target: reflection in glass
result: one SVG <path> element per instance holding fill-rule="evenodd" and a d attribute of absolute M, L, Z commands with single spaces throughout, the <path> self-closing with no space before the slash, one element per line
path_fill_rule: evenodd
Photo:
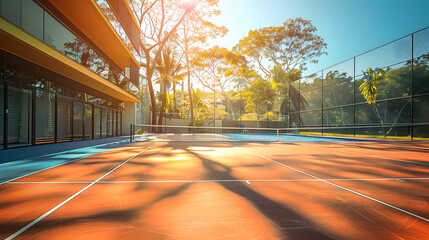
<path fill-rule="evenodd" d="M 92 137 L 92 105 L 88 104 L 84 104 L 85 109 L 83 110 L 85 111 L 84 115 L 84 119 L 85 123 L 84 122 L 85 130 L 85 139 L 91 139 Z"/>
<path fill-rule="evenodd" d="M 74 54 L 70 54 L 70 49 L 76 49 L 77 47 L 72 45 L 76 44 L 76 37 L 68 30 L 51 16 L 49 14 L 45 14 L 45 24 L 44 39 L 45 43 L 56 49 L 63 54 L 66 55 L 79 63 L 79 57 L 76 53 Z"/>
<path fill-rule="evenodd" d="M 57 141 L 59 142 L 70 141 L 71 139 L 72 133 L 71 129 L 72 125 L 71 126 L 72 120 L 71 122 L 72 112 L 72 100 L 59 97 L 58 98 L 58 114 L 57 118 L 58 124 Z"/>
<path fill-rule="evenodd" d="M 25 89 L 20 89 L 9 86 L 8 89 L 8 146 L 11 147 L 29 145 L 31 144 L 31 131 L 30 133 L 31 125 L 31 97 L 32 93 L 31 90 Z"/>
<path fill-rule="evenodd" d="M 94 106 L 94 138 L 99 138 L 101 137 L 100 130 L 100 107 Z"/>
<path fill-rule="evenodd" d="M 42 9 L 32 0 L 22 0 L 22 28 L 34 36 L 43 41 L 43 15 L 44 13 Z"/>
<path fill-rule="evenodd" d="M 73 101 L 73 139 L 76 140 L 82 140 L 83 138 L 83 103 L 78 101 Z"/>
<path fill-rule="evenodd" d="M 102 108 L 102 136 L 103 138 L 107 137 L 108 126 L 108 122 L 107 117 L 108 117 L 108 113 L 106 108 Z"/>
<path fill-rule="evenodd" d="M 48 143 L 54 141 L 54 136 L 55 114 L 55 98 L 54 94 L 41 90 L 36 90 L 36 110 L 35 108 L 36 114 L 36 144 Z"/>
<path fill-rule="evenodd" d="M 0 83 L 0 149 L 3 149 L 4 137 L 4 85 L 1 81 Z"/>
<path fill-rule="evenodd" d="M 22 25 L 21 24 L 20 22 L 21 14 L 21 9 L 20 5 L 21 1 L 13 0 L 0 0 L 0 12 L 2 17 L 8 20 L 18 26 Z"/>

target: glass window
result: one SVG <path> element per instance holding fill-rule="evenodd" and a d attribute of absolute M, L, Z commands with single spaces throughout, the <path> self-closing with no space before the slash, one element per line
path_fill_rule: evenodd
<path fill-rule="evenodd" d="M 36 110 L 35 108 L 36 114 L 36 144 L 54 142 L 55 110 L 55 98 L 54 94 L 41 90 L 37 90 L 36 93 Z"/>
<path fill-rule="evenodd" d="M 78 38 L 75 36 L 55 19 L 51 16 L 45 12 L 45 24 L 44 39 L 45 43 L 53 47 L 63 54 L 73 59 L 79 63 L 78 57 L 79 58 L 78 54 L 77 47 Z"/>
<path fill-rule="evenodd" d="M 420 94 L 429 93 L 429 28 L 414 34 L 414 69 L 413 73 L 414 83 L 413 90 L 415 95 Z"/>
<path fill-rule="evenodd" d="M 110 137 L 111 137 L 113 133 L 112 129 L 113 125 L 112 127 L 113 122 L 112 115 L 112 110 L 110 109 L 106 109 L 107 111 L 107 136 Z"/>
<path fill-rule="evenodd" d="M 4 137 L 4 85 L 1 81 L 0 83 L 0 149 L 3 149 Z"/>
<path fill-rule="evenodd" d="M 0 0 L 0 12 L 2 17 L 19 26 L 21 25 L 20 21 L 21 15 L 21 1 L 17 0 Z"/>
<path fill-rule="evenodd" d="M 73 139 L 76 140 L 82 140 L 83 138 L 83 103 L 78 101 L 73 101 Z"/>
<path fill-rule="evenodd" d="M 22 0 L 22 28 L 34 36 L 43 41 L 43 10 L 32 0 Z"/>
<path fill-rule="evenodd" d="M 413 57 L 411 55 L 412 51 L 411 36 L 407 36 L 389 44 L 376 49 L 362 55 L 356 57 L 356 75 L 360 75 L 364 71 L 365 71 L 369 68 L 383 68 L 397 64 L 409 60 Z"/>
<path fill-rule="evenodd" d="M 13 87 L 9 86 L 8 89 L 8 147 L 23 146 L 31 144 L 31 105 L 32 94 L 31 90 Z"/>
<path fill-rule="evenodd" d="M 72 120 L 72 100 L 59 97 L 58 98 L 58 114 L 57 118 L 58 120 L 57 141 L 59 142 L 70 141 L 71 139 L 72 133 L 71 129 L 72 125 L 71 126 Z"/>
<path fill-rule="evenodd" d="M 92 128 L 93 130 L 92 121 L 92 105 L 88 104 L 84 104 L 85 106 L 85 119 L 84 117 L 85 125 L 85 139 L 91 139 L 92 137 Z"/>
<path fill-rule="evenodd" d="M 114 110 L 112 110 L 112 130 L 113 136 L 116 136 L 117 135 L 116 130 L 117 125 L 115 124 L 117 124 L 116 117 L 116 111 Z"/>
<path fill-rule="evenodd" d="M 106 108 L 102 108 L 102 136 L 103 138 L 107 137 L 108 129 L 108 122 L 107 117 L 108 119 L 108 113 Z"/>
<path fill-rule="evenodd" d="M 94 106 L 94 138 L 99 138 L 101 137 L 100 130 L 100 117 L 101 119 L 100 112 L 100 107 Z"/>
<path fill-rule="evenodd" d="M 0 48 L 0 78 L 4 78 L 4 50 L 3 52 Z"/>

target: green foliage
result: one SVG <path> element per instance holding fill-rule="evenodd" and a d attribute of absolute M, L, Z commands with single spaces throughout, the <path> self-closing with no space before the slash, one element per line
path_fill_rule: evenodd
<path fill-rule="evenodd" d="M 258 65 L 262 72 L 268 76 L 270 75 L 269 67 L 263 65 L 267 60 L 275 66 L 280 67 L 286 74 L 293 69 L 302 71 L 306 70 L 307 63 L 315 63 L 319 62 L 316 58 L 324 54 L 328 54 L 324 51 L 327 45 L 321 37 L 315 34 L 317 30 L 309 21 L 302 18 L 296 18 L 294 19 L 289 19 L 280 26 L 274 26 L 266 27 L 251 31 L 247 36 L 240 40 L 238 44 L 234 46 L 234 50 L 252 59 Z"/>
<path fill-rule="evenodd" d="M 266 107 L 264 110 L 262 106 L 266 106 L 274 101 L 274 97 L 276 96 L 273 84 L 260 78 L 256 78 L 258 79 L 253 80 L 250 84 L 245 90 L 240 93 L 247 103 L 245 107 L 246 111 L 260 114 L 266 112 Z"/>
<path fill-rule="evenodd" d="M 359 86 L 359 90 L 360 90 L 363 97 L 364 97 L 368 104 L 375 104 L 378 91 L 378 86 L 380 82 L 379 79 L 385 75 L 386 73 L 384 70 L 380 69 L 373 70 L 372 68 L 368 68 L 366 72 L 362 71 L 364 75 L 364 79 L 363 83 Z"/>

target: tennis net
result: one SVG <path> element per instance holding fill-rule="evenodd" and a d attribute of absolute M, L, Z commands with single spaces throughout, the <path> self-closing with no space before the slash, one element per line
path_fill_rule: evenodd
<path fill-rule="evenodd" d="M 327 136 L 322 136 L 322 132 L 321 128 L 269 128 L 235 127 L 214 127 L 192 126 L 179 126 L 157 125 L 150 125 L 132 124 L 130 131 L 133 133 L 130 137 L 131 141 L 169 141 L 174 142 L 189 141 L 204 142 L 208 141 L 217 142 L 238 141 L 255 142 L 272 142 L 279 141 L 302 142 L 331 141 L 342 141 L 351 140 L 353 139 L 338 138 Z"/>
<path fill-rule="evenodd" d="M 308 142 L 331 141 L 356 141 L 380 139 L 411 140 L 429 140 L 427 139 L 412 137 L 413 129 L 428 128 L 428 124 L 401 124 L 378 126 L 370 125 L 362 126 L 308 127 L 280 128 L 263 128 L 241 127 L 215 127 L 193 126 L 146 125 L 138 124 L 131 124 L 130 129 L 131 134 L 130 141 L 193 141 L 202 142 L 206 141 L 221 142 L 227 141 L 266 142 L 280 141 L 285 142 Z"/>

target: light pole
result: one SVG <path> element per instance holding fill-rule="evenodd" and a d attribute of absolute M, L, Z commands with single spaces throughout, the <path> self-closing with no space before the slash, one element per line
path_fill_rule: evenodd
<path fill-rule="evenodd" d="M 216 107 L 216 88 L 215 90 L 216 85 L 216 81 L 214 81 L 214 90 L 213 95 L 214 95 L 213 99 L 214 103 L 213 101 L 214 109 L 213 107 L 214 112 L 213 117 L 214 115 L 214 133 L 216 133 L 216 128 L 215 130 L 216 124 L 216 115 L 215 111 Z"/>

